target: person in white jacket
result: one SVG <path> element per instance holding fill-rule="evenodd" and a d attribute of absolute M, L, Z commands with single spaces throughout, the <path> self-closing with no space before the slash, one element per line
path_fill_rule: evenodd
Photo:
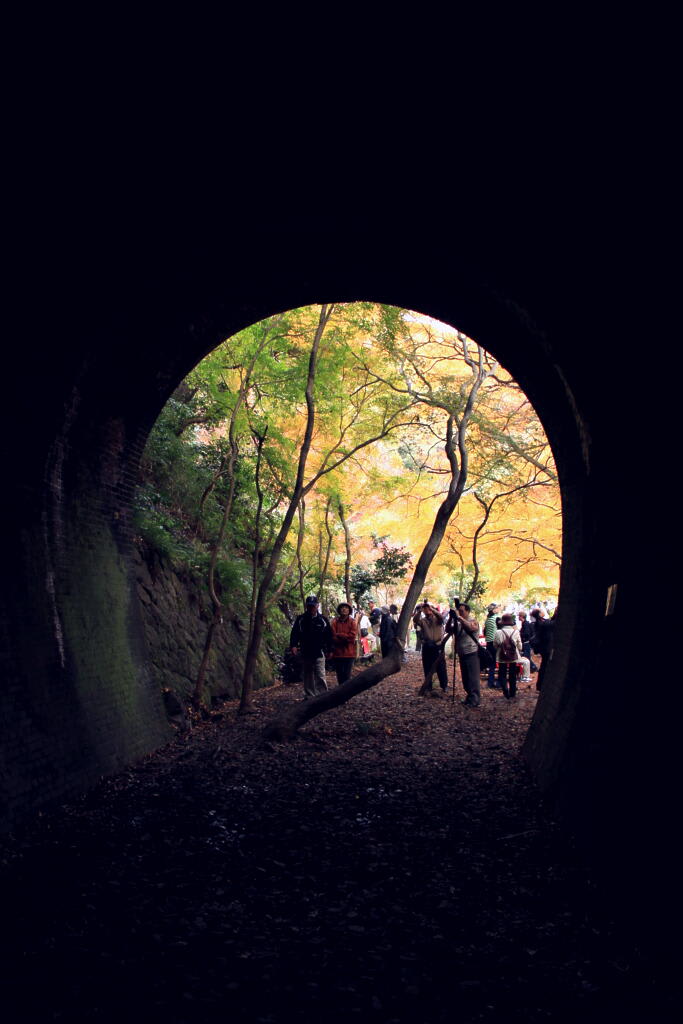
<path fill-rule="evenodd" d="M 517 690 L 517 676 L 521 661 L 522 644 L 520 634 L 514 623 L 513 615 L 505 613 L 502 618 L 500 628 L 496 631 L 493 641 L 496 652 L 496 660 L 498 667 L 498 682 L 506 699 L 515 698 Z"/>

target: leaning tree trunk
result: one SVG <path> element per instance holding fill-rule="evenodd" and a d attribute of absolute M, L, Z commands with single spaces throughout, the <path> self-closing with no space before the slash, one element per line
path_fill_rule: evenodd
<path fill-rule="evenodd" d="M 234 498 L 235 488 L 234 467 L 237 455 L 237 448 L 234 442 L 228 467 L 229 487 L 229 493 L 225 504 L 219 531 L 212 550 L 209 566 L 208 583 L 210 596 L 212 604 L 212 618 L 206 635 L 204 647 L 193 694 L 193 703 L 198 709 L 202 702 L 206 676 L 215 632 L 222 623 L 222 603 L 216 591 L 215 574 L 218 556 L 225 534 L 227 523 L 230 516 Z"/>
<path fill-rule="evenodd" d="M 303 537 L 305 510 L 305 502 L 302 497 L 298 508 L 299 520 L 299 541 L 297 545 L 298 588 L 302 607 L 304 606 L 305 602 L 304 580 L 306 575 L 304 571 L 301 556 L 301 541 Z"/>
<path fill-rule="evenodd" d="M 269 331 L 265 328 L 263 336 L 244 372 L 231 414 L 228 434 L 230 451 L 227 467 L 227 477 L 229 481 L 229 493 L 225 504 L 218 535 L 213 546 L 209 563 L 208 584 L 212 607 L 212 619 L 208 629 L 201 661 L 193 694 L 193 701 L 196 707 L 201 707 L 210 654 L 215 633 L 222 623 L 222 604 L 215 587 L 215 574 L 218 556 L 224 539 L 228 521 L 231 515 L 235 492 L 235 469 L 239 453 L 236 435 L 237 418 L 245 399 L 257 359 L 267 343 Z M 278 324 L 282 318 L 277 319 Z M 205 500 L 206 493 L 201 502 Z"/>
<path fill-rule="evenodd" d="M 340 519 L 344 531 L 345 539 L 345 548 L 346 554 L 344 566 L 344 577 L 345 599 L 348 604 L 351 605 L 350 579 L 351 559 L 351 544 L 350 533 L 342 501 L 340 499 L 338 507 Z"/>
<path fill-rule="evenodd" d="M 239 713 L 250 711 L 253 683 L 264 630 L 268 591 L 273 581 L 288 534 L 295 514 L 305 496 L 304 475 L 315 423 L 314 387 L 319 347 L 323 333 L 334 307 L 323 303 L 309 358 L 307 382 L 305 396 L 307 411 L 307 421 L 297 467 L 297 474 L 294 489 L 257 592 L 253 615 L 253 626 L 245 656 Z"/>
<path fill-rule="evenodd" d="M 461 496 L 466 480 L 466 454 L 464 450 L 464 438 L 460 446 L 461 462 L 459 467 L 453 445 L 452 417 L 449 417 L 447 451 L 451 467 L 451 482 L 448 493 L 437 512 L 430 536 L 420 556 L 398 620 L 395 640 L 387 656 L 342 684 L 313 698 L 295 705 L 288 713 L 270 723 L 263 732 L 266 738 L 280 741 L 292 739 L 300 727 L 315 716 L 342 704 L 399 671 L 402 663 L 403 637 L 407 631 L 409 620 L 420 595 L 429 569 L 442 541 L 449 520 Z"/>
<path fill-rule="evenodd" d="M 331 498 L 329 498 L 326 506 L 324 523 L 327 535 L 327 539 L 324 559 L 322 563 L 320 574 L 319 599 L 320 607 L 324 608 L 324 592 L 327 581 L 330 557 L 333 543 L 333 536 L 329 522 L 329 515 L 331 504 Z M 321 528 L 321 549 L 323 544 L 322 535 L 322 525 Z"/>
<path fill-rule="evenodd" d="M 292 497 L 284 516 L 282 526 L 275 543 L 259 589 L 254 619 L 254 630 L 247 649 L 243 676 L 240 712 L 249 711 L 256 664 L 263 634 L 267 604 L 267 592 L 272 583 L 293 518 L 300 501 L 309 493 L 321 477 L 333 471 L 358 452 L 379 440 L 398 427 L 411 425 L 415 419 L 400 423 L 397 418 L 416 404 L 412 396 L 406 405 L 402 406 L 383 418 L 377 433 L 364 439 L 341 453 L 338 447 L 328 452 L 319 469 L 304 486 L 304 472 L 312 440 L 315 417 L 315 405 L 313 393 L 320 338 L 335 306 L 322 305 L 320 319 L 309 360 L 309 372 L 306 390 L 307 418 L 305 433 L 298 464 L 297 477 Z"/>
<path fill-rule="evenodd" d="M 472 554 L 473 576 L 467 593 L 464 599 L 464 603 L 469 604 L 476 592 L 480 574 L 480 567 L 478 559 L 478 543 L 479 537 L 486 525 L 490 516 L 493 503 L 487 504 L 475 491 L 474 496 L 484 510 L 484 517 L 475 530 L 472 540 Z"/>
<path fill-rule="evenodd" d="M 485 378 L 493 369 L 485 363 L 483 348 L 478 346 L 478 363 L 465 355 L 472 372 L 472 382 L 461 416 L 457 421 L 455 412 L 436 399 L 429 402 L 433 407 L 441 408 L 448 413 L 445 450 L 449 462 L 451 478 L 447 495 L 439 507 L 429 538 L 418 560 L 397 624 L 396 637 L 387 655 L 380 663 L 369 667 L 340 686 L 294 706 L 289 712 L 269 724 L 264 731 L 265 738 L 277 740 L 292 739 L 300 727 L 315 716 L 342 704 L 400 670 L 405 636 L 412 613 L 420 595 L 430 566 L 439 548 L 451 516 L 463 492 L 468 472 L 467 430 L 478 393 Z M 452 429 L 457 422 L 457 433 Z"/>

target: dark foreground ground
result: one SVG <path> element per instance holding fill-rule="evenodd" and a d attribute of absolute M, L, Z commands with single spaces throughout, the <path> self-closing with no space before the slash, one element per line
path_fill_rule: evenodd
<path fill-rule="evenodd" d="M 506 704 L 498 691 L 485 691 L 482 709 L 470 712 L 449 699 L 417 698 L 418 670 L 415 654 L 403 674 L 310 724 L 293 745 L 269 746 L 260 739 L 260 730 L 275 710 L 300 697 L 301 686 L 260 693 L 255 717 L 236 722 L 234 705 L 225 705 L 223 717 L 196 728 L 189 742 L 178 741 L 22 834 L 3 840 L 3 1016 L 6 1021 L 210 1021 L 415 1022 L 666 1021 L 675 1019 L 674 999 L 638 937 L 612 920 L 568 839 L 545 812 L 518 754 L 537 694 L 526 686 L 515 704 Z"/>

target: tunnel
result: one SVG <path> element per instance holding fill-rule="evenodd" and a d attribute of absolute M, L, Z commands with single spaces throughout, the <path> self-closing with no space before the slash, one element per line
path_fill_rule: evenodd
<path fill-rule="evenodd" d="M 529 396 L 545 428 L 558 466 L 564 519 L 564 554 L 555 652 L 523 752 L 537 785 L 633 915 L 652 932 L 662 923 L 659 908 L 676 869 L 667 744 L 644 720 L 643 663 L 633 649 L 633 619 L 647 574 L 633 562 L 633 467 L 643 458 L 647 439 L 632 428 L 631 370 L 623 358 L 624 339 L 631 328 L 621 254 L 613 247 L 609 267 L 562 223 L 515 235 L 490 222 L 465 241 L 459 218 L 401 219 L 400 230 L 380 218 L 359 223 L 339 212 L 324 220 L 304 210 L 296 220 L 255 209 L 234 211 L 220 223 L 148 227 L 141 240 L 110 223 L 86 226 L 83 214 L 76 237 L 53 236 L 21 290 L 6 360 L 5 436 L 12 439 L 7 459 L 2 604 L 4 681 L 1 816 L 8 830 L 85 792 L 99 780 L 168 742 L 171 735 L 158 689 L 149 668 L 130 567 L 131 501 L 146 437 L 167 398 L 189 370 L 224 338 L 278 311 L 325 301 L 371 300 L 416 310 L 468 333 L 497 357 Z"/>

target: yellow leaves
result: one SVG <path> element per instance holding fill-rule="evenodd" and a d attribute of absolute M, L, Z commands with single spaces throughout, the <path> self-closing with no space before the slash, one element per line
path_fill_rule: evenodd
<path fill-rule="evenodd" d="M 561 548 L 561 509 L 552 456 L 544 432 L 529 400 L 500 366 L 482 387 L 475 416 L 470 426 L 467 445 L 469 457 L 468 488 L 461 499 L 426 585 L 430 592 L 447 595 L 455 572 L 478 561 L 481 575 L 489 580 L 487 595 L 500 600 L 527 587 L 557 589 Z M 429 536 L 438 504 L 442 501 L 449 479 L 444 449 L 445 413 L 425 406 L 420 413 L 420 422 L 399 437 L 385 439 L 368 450 L 345 480 L 345 498 L 354 540 L 354 560 L 369 564 L 374 558 L 370 534 L 386 535 L 389 542 L 419 553 Z M 465 356 L 472 358 L 477 347 L 449 328 L 411 313 L 404 316 L 410 327 L 411 341 L 402 371 L 410 386 L 442 396 L 456 391 L 471 375 Z M 377 473 L 390 493 L 378 493 Z M 381 372 L 388 377 L 391 369 L 385 364 Z"/>
<path fill-rule="evenodd" d="M 458 330 L 416 313 L 367 304 L 336 305 L 322 341 L 315 388 L 316 419 L 305 479 L 310 480 L 351 451 L 361 440 L 380 435 L 388 417 L 399 408 L 408 425 L 359 450 L 308 493 L 306 500 L 311 529 L 304 542 L 304 562 L 314 563 L 322 519 L 315 505 L 324 506 L 331 485 L 342 496 L 351 533 L 354 563 L 370 565 L 376 557 L 371 534 L 386 536 L 390 545 L 403 546 L 418 556 L 428 538 L 451 477 L 444 449 L 447 415 L 452 413 L 457 421 L 479 361 L 491 372 L 481 385 L 466 441 L 468 460 L 467 485 L 431 570 L 428 585 L 430 592 L 451 593 L 454 573 L 478 563 L 481 575 L 489 580 L 487 598 L 501 600 L 526 586 L 556 588 L 561 550 L 561 506 L 552 455 L 544 431 L 529 401 L 504 368 Z M 306 413 L 302 385 L 310 341 L 321 307 L 309 307 L 287 313 L 287 340 L 274 365 L 267 368 L 269 385 L 258 393 L 262 411 L 277 423 L 281 437 L 291 444 L 293 460 L 304 436 Z M 341 542 L 337 523 L 331 555 L 335 564 Z M 404 411 L 416 395 L 429 399 Z M 233 387 L 236 369 L 226 371 Z"/>

